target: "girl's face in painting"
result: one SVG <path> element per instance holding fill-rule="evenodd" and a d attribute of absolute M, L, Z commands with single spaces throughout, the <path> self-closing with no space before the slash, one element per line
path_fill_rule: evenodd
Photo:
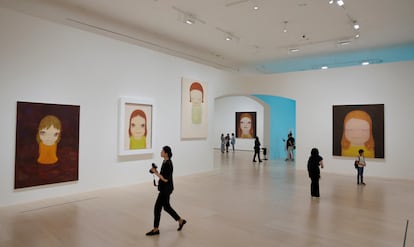
<path fill-rule="evenodd" d="M 249 134 L 249 132 L 251 128 L 252 124 L 251 119 L 247 117 L 243 117 L 240 121 L 240 127 L 241 129 L 243 134 Z"/>
<path fill-rule="evenodd" d="M 190 95 L 191 101 L 193 104 L 197 104 L 198 105 L 202 103 L 202 92 L 199 90 L 191 90 Z"/>
<path fill-rule="evenodd" d="M 39 131 L 39 137 L 43 144 L 50 146 L 56 143 L 56 142 L 60 135 L 60 130 L 51 125 L 49 128 L 44 128 Z"/>
<path fill-rule="evenodd" d="M 352 118 L 345 125 L 345 137 L 350 141 L 351 145 L 359 146 L 363 146 L 369 140 L 370 134 L 370 127 L 368 122 L 364 120 Z"/>
<path fill-rule="evenodd" d="M 136 116 L 131 119 L 130 129 L 133 137 L 136 139 L 138 139 L 142 138 L 145 134 L 146 123 L 144 118 L 140 116 Z"/>

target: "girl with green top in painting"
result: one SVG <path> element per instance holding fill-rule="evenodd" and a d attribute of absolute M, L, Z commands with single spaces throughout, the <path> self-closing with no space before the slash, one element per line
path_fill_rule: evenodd
<path fill-rule="evenodd" d="M 147 122 L 146 115 L 142 110 L 137 109 L 132 112 L 130 116 L 129 127 L 129 133 L 130 141 L 129 148 L 132 149 L 146 149 Z"/>

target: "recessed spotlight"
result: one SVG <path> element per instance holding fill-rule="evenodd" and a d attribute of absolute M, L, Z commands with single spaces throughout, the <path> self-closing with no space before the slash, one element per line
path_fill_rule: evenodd
<path fill-rule="evenodd" d="M 354 36 L 356 40 L 357 39 L 360 37 L 360 34 L 357 34 Z"/>
<path fill-rule="evenodd" d="M 289 51 L 291 53 L 299 52 L 301 50 L 297 48 L 290 48 Z"/>
<path fill-rule="evenodd" d="M 227 41 L 231 41 L 232 40 L 231 36 L 226 36 L 225 40 Z"/>
<path fill-rule="evenodd" d="M 320 68 L 324 70 L 328 69 L 328 66 L 323 66 Z"/>
<path fill-rule="evenodd" d="M 329 4 L 333 4 L 334 2 L 334 0 L 330 0 L 329 3 Z"/>
<path fill-rule="evenodd" d="M 255 10 L 259 10 L 260 7 L 258 5 L 254 5 L 253 8 Z"/>
<path fill-rule="evenodd" d="M 336 2 L 338 6 L 343 6 L 344 4 L 343 0 L 337 0 Z"/>
<path fill-rule="evenodd" d="M 365 61 L 360 64 L 364 66 L 371 64 L 370 63 L 369 61 Z"/>

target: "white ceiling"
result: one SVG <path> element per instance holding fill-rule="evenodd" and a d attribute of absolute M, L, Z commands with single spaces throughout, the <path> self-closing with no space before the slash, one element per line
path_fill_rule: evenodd
<path fill-rule="evenodd" d="M 324 55 L 394 46 L 414 42 L 414 0 L 344 0 L 345 4 L 342 8 L 334 4 L 330 5 L 327 0 L 0 0 L 0 5 L 11 8 L 89 31 L 94 32 L 184 58 L 223 69 L 238 70 L 249 67 L 253 67 L 257 64 L 292 58 L 307 57 L 315 55 Z M 186 14 L 192 15 L 197 21 L 192 25 L 182 23 Z M 356 32 L 352 26 L 353 19 L 360 24 L 360 38 L 354 39 Z M 232 34 L 235 38 L 229 42 L 225 40 L 226 33 Z M 338 41 L 351 41 L 349 45 L 337 45 Z M 290 53 L 289 48 L 300 48 L 300 52 Z M 253 4 L 259 4 L 260 10 L 252 10 Z M 287 23 L 288 32 L 283 32 L 285 20 Z"/>

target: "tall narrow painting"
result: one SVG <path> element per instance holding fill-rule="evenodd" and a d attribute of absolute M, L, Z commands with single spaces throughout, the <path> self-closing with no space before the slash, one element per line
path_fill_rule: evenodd
<path fill-rule="evenodd" d="M 340 156 L 357 157 L 360 149 L 364 150 L 364 156 L 368 158 L 384 158 L 384 104 L 373 104 L 369 105 L 333 105 L 333 156 Z"/>
<path fill-rule="evenodd" d="M 147 98 L 143 98 L 121 97 L 119 105 L 119 155 L 133 155 L 149 153 L 153 153 L 153 138 L 154 132 L 153 128 L 154 116 L 154 100 Z"/>
<path fill-rule="evenodd" d="M 181 113 L 181 139 L 203 139 L 207 138 L 208 132 L 208 90 L 207 83 L 199 81 L 186 78 L 182 78 L 182 90 Z"/>
<path fill-rule="evenodd" d="M 74 181 L 78 180 L 79 135 L 79 121 L 80 107 L 72 105 L 49 104 L 41 103 L 17 102 L 16 140 L 15 163 L 15 183 L 14 188 L 17 189 L 34 186 Z"/>
<path fill-rule="evenodd" d="M 239 138 L 248 139 L 255 138 L 256 136 L 256 112 L 236 112 L 235 119 L 235 129 L 236 137 Z"/>

